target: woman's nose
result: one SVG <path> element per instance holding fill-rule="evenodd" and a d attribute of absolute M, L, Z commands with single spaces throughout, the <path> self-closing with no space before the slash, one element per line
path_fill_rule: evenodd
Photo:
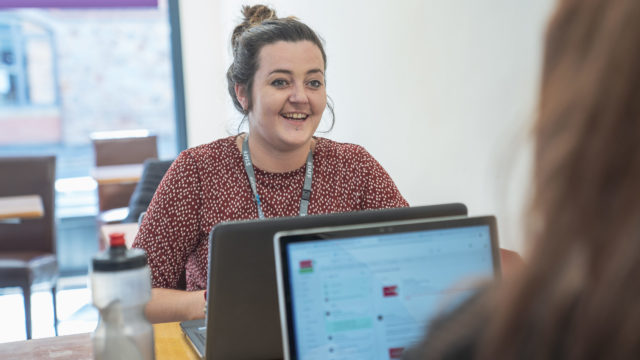
<path fill-rule="evenodd" d="M 298 85 L 292 87 L 291 93 L 289 99 L 290 102 L 295 103 L 308 103 L 308 98 L 306 93 L 305 92 L 304 86 Z"/>

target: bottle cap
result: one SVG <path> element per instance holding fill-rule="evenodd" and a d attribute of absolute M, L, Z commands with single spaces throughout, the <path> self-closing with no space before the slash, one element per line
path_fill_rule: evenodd
<path fill-rule="evenodd" d="M 105 272 L 128 270 L 145 267 L 147 264 L 147 257 L 145 251 L 137 248 L 127 249 L 124 243 L 124 234 L 120 233 L 110 234 L 110 248 L 94 256 L 92 262 L 93 270 Z"/>
<path fill-rule="evenodd" d="M 112 247 L 125 246 L 125 242 L 124 233 L 120 232 L 116 232 L 118 233 L 113 233 L 109 234 L 109 239 L 110 247 Z"/>

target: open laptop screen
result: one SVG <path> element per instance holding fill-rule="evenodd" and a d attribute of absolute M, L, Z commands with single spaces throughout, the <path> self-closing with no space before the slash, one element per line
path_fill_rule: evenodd
<path fill-rule="evenodd" d="M 289 326 L 287 338 L 292 359 L 399 359 L 404 349 L 414 344 L 422 337 L 427 323 L 443 306 L 458 303 L 477 288 L 477 279 L 491 277 L 496 269 L 494 230 L 491 226 L 494 218 L 484 218 L 486 223 L 469 224 L 469 220 L 416 224 L 363 229 L 294 236 L 294 241 L 283 242 L 286 268 L 282 275 L 287 277 Z"/>

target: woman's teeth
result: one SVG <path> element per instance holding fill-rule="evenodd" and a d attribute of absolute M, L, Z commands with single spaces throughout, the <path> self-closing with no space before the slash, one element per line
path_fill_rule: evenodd
<path fill-rule="evenodd" d="M 288 113 L 286 114 L 282 114 L 282 116 L 288 119 L 299 120 L 307 119 L 305 118 L 309 115 L 302 113 Z"/>

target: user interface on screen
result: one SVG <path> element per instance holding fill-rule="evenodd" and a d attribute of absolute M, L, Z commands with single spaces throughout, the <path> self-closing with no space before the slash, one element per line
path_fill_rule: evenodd
<path fill-rule="evenodd" d="M 287 243 L 289 278 L 297 359 L 400 359 L 403 351 L 421 339 L 429 320 L 445 307 L 449 307 L 465 298 L 477 287 L 477 280 L 493 276 L 494 270 L 489 225 L 401 233 L 372 235 L 339 239 Z"/>

